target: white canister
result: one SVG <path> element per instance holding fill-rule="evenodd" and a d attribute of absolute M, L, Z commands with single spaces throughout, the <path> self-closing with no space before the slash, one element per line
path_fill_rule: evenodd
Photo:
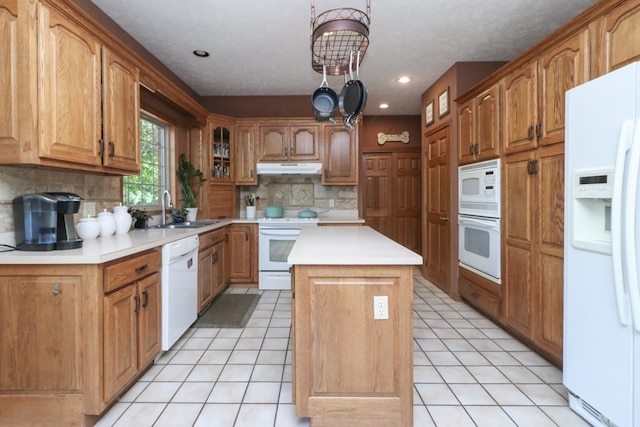
<path fill-rule="evenodd" d="M 132 223 L 132 218 L 128 211 L 128 207 L 120 205 L 113 207 L 116 226 L 115 234 L 121 234 L 126 233 L 130 230 Z"/>
<path fill-rule="evenodd" d="M 105 209 L 97 215 L 98 222 L 100 223 L 100 237 L 110 236 L 114 234 L 116 230 L 116 222 L 114 214 L 110 212 L 106 209 Z"/>
<path fill-rule="evenodd" d="M 249 219 L 255 219 L 256 215 L 256 206 L 246 206 L 246 218 Z"/>
<path fill-rule="evenodd" d="M 76 231 L 79 237 L 85 240 L 94 239 L 98 237 L 100 233 L 100 225 L 97 218 L 89 217 L 80 219 L 76 226 Z"/>

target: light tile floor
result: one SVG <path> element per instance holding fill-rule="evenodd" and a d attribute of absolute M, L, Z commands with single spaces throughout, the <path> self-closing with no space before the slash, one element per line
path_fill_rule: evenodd
<path fill-rule="evenodd" d="M 262 296 L 245 329 L 190 329 L 105 415 L 98 423 L 99 427 L 159 426 L 261 427 L 309 426 L 309 418 L 296 418 L 291 399 L 290 292 L 232 288 L 228 292 L 261 292 Z M 414 271 L 414 426 L 427 427 L 501 426 L 542 427 L 549 426 L 572 427 L 589 425 L 569 409 L 560 371 L 465 303 L 454 301 Z"/>

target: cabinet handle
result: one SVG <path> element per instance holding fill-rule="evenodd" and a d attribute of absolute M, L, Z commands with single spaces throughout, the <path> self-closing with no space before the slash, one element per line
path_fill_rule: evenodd
<path fill-rule="evenodd" d="M 469 147 L 469 154 L 472 155 L 474 154 L 474 144 L 471 144 Z"/>
<path fill-rule="evenodd" d="M 135 272 L 139 274 L 140 273 L 144 272 L 147 268 L 148 270 L 148 264 L 144 264 L 144 265 L 136 267 Z"/>
<path fill-rule="evenodd" d="M 532 167 L 532 175 L 536 175 L 538 172 L 538 166 L 537 168 L 538 160 L 536 159 L 532 160 L 531 159 Z"/>
<path fill-rule="evenodd" d="M 250 178 L 253 178 L 253 172 L 254 174 L 253 170 L 254 169 L 250 170 Z"/>
<path fill-rule="evenodd" d="M 54 283 L 52 290 L 52 294 L 55 295 L 59 295 L 61 293 L 60 284 L 58 283 Z"/>
<path fill-rule="evenodd" d="M 294 147 L 290 147 L 290 155 L 293 156 L 295 155 L 295 151 Z"/>
<path fill-rule="evenodd" d="M 538 122 L 536 125 L 536 136 L 538 140 L 541 139 L 542 135 L 541 130 L 541 126 L 542 126 L 541 122 Z"/>
<path fill-rule="evenodd" d="M 531 140 L 533 139 L 533 125 L 530 125 L 527 131 L 528 139 Z"/>
<path fill-rule="evenodd" d="M 100 157 L 103 157 L 104 155 L 104 141 L 101 139 L 98 141 L 99 149 L 98 153 Z"/>
<path fill-rule="evenodd" d="M 149 297 L 147 289 L 146 291 L 145 289 L 142 293 L 143 298 L 142 307 L 147 307 L 149 301 Z"/>
<path fill-rule="evenodd" d="M 532 164 L 531 160 L 528 160 L 527 165 L 527 174 L 530 175 L 532 174 Z"/>
<path fill-rule="evenodd" d="M 284 156 L 287 156 L 288 154 L 288 148 L 285 147 L 284 150 Z"/>
<path fill-rule="evenodd" d="M 477 155 L 479 154 L 479 145 L 480 144 L 476 143 L 474 145 L 474 154 Z"/>
<path fill-rule="evenodd" d="M 115 145 L 113 141 L 109 141 L 108 145 L 109 147 L 109 157 L 114 157 L 115 155 Z"/>
<path fill-rule="evenodd" d="M 134 297 L 134 312 L 137 313 L 139 312 L 140 308 L 140 300 L 139 295 L 136 294 Z"/>
<path fill-rule="evenodd" d="M 449 217 L 443 216 L 444 217 L 440 217 L 440 220 L 445 222 L 449 221 Z"/>

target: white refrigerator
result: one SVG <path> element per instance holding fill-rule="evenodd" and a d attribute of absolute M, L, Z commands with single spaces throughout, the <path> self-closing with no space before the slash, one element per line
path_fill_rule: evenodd
<path fill-rule="evenodd" d="M 566 96 L 565 183 L 564 338 L 563 383 L 569 389 L 570 407 L 594 426 L 640 427 L 640 294 L 638 281 L 640 260 L 640 198 L 639 187 L 640 151 L 640 63 L 634 63 L 570 90 Z"/>

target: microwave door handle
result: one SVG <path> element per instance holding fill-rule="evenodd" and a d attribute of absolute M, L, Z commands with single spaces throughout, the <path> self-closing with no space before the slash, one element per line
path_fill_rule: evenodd
<path fill-rule="evenodd" d="M 498 221 L 486 220 L 481 220 L 472 218 L 468 218 L 464 217 L 466 218 L 459 218 L 459 223 L 462 224 L 471 224 L 479 226 L 487 229 L 494 230 L 498 230 Z"/>

